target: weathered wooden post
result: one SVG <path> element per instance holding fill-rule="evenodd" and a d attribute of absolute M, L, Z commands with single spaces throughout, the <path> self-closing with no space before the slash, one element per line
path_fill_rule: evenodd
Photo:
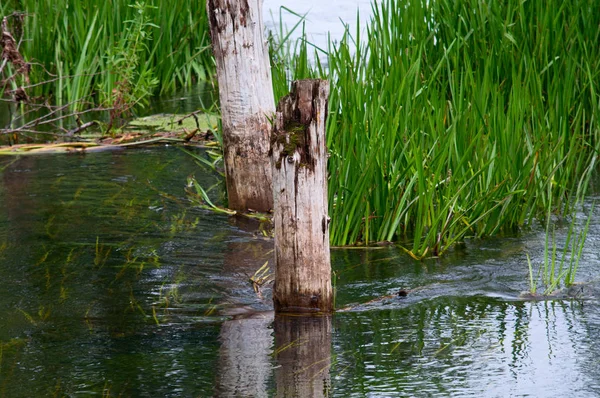
<path fill-rule="evenodd" d="M 274 203 L 275 248 L 275 283 L 273 293 L 275 312 L 332 312 L 333 306 L 329 242 L 329 225 L 327 195 L 327 157 L 325 137 L 325 127 L 329 89 L 329 83 L 324 80 L 301 80 L 293 83 L 291 93 L 279 102 L 271 141 Z"/>
<path fill-rule="evenodd" d="M 275 110 L 275 105 L 267 44 L 265 40 L 262 16 L 262 0 L 207 0 L 207 10 L 209 18 L 212 44 L 216 62 L 223 131 L 224 158 L 229 208 L 243 211 L 250 209 L 261 211 L 268 211 L 272 209 L 273 202 L 271 169 L 269 156 L 271 123 Z"/>

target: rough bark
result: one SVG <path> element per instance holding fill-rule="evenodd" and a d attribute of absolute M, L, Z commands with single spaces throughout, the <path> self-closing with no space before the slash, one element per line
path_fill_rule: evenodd
<path fill-rule="evenodd" d="M 329 88 L 328 82 L 323 80 L 303 80 L 294 82 L 291 93 L 279 102 L 277 110 L 275 128 L 271 139 L 274 201 L 275 249 L 275 284 L 273 292 L 275 312 L 329 312 L 333 311 L 329 241 L 329 225 L 327 195 L 327 155 L 325 143 L 325 126 Z"/>
<path fill-rule="evenodd" d="M 262 17 L 262 0 L 207 0 L 207 8 L 209 16 L 212 44 L 216 62 L 223 131 L 223 145 L 229 208 L 242 211 L 249 209 L 260 211 L 271 211 L 273 202 L 271 172 L 268 154 L 271 125 L 270 120 L 275 110 L 268 50 L 264 36 L 264 27 Z"/>

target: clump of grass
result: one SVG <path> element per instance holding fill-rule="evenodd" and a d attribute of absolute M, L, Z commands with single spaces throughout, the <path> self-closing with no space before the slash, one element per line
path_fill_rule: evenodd
<path fill-rule="evenodd" d="M 268 39 L 274 95 L 276 99 L 280 98 L 288 94 L 290 89 L 290 85 L 293 80 L 305 78 L 309 77 L 313 77 L 314 73 L 309 66 L 307 41 L 304 38 L 304 23 L 307 15 L 301 15 L 286 7 L 283 6 L 279 8 L 278 24 L 275 23 L 275 17 L 272 15 L 274 21 L 273 25 L 277 26 L 277 30 L 269 31 Z M 283 24 L 283 12 L 288 13 L 298 18 L 296 23 L 291 29 Z M 301 40 L 292 40 L 291 37 L 300 27 L 302 29 Z"/>
<path fill-rule="evenodd" d="M 583 196 L 597 161 L 600 142 L 598 79 L 600 72 L 600 14 L 589 12 L 590 3 L 579 0 L 538 2 L 458 0 L 420 1 L 387 0 L 373 4 L 373 17 L 367 25 L 366 37 L 362 37 L 360 23 L 353 36 L 349 31 L 339 44 L 330 44 L 324 68 L 318 61 L 310 66 L 302 51 L 287 63 L 294 77 L 321 76 L 332 81 L 328 123 L 330 233 L 332 245 L 367 244 L 379 241 L 403 240 L 407 251 L 416 258 L 442 254 L 455 243 L 469 237 L 480 237 L 516 230 L 545 215 L 546 209 L 563 214 L 572 208 L 571 198 Z"/>
<path fill-rule="evenodd" d="M 555 228 L 551 226 L 551 214 L 549 210 L 546 221 L 546 233 L 543 257 L 543 263 L 539 265 L 537 272 L 534 271 L 534 267 L 527 253 L 527 258 L 529 273 L 529 292 L 535 297 L 538 293 L 538 286 L 541 284 L 543 288 L 542 296 L 547 296 L 552 294 L 558 289 L 562 287 L 567 287 L 574 284 L 576 275 L 586 239 L 594 206 L 592 206 L 587 217 L 587 220 L 583 227 L 577 229 L 577 220 L 574 216 L 570 223 L 567 233 L 562 251 L 557 247 Z"/>
<path fill-rule="evenodd" d="M 108 50 L 107 61 L 110 72 L 101 91 L 102 96 L 101 101 L 111 108 L 109 124 L 106 130 L 110 131 L 114 123 L 119 121 L 122 117 L 129 116 L 132 107 L 138 104 L 144 104 L 145 100 L 151 95 L 158 82 L 148 64 L 140 66 L 140 59 L 149 49 L 147 43 L 151 38 L 149 29 L 157 26 L 151 23 L 147 14 L 154 8 L 138 1 L 133 7 L 137 13 L 132 21 L 126 21 L 129 26 L 114 48 Z"/>
<path fill-rule="evenodd" d="M 11 21 L 11 27 L 16 39 L 21 42 L 20 51 L 32 66 L 30 76 L 32 84 L 48 81 L 49 83 L 28 88 L 30 96 L 52 96 L 55 103 L 64 104 L 87 100 L 99 101 L 99 91 L 106 96 L 113 96 L 113 90 L 124 91 L 123 77 L 127 78 L 128 92 L 132 93 L 143 88 L 154 94 L 172 92 L 176 87 L 188 86 L 213 75 L 214 63 L 211 53 L 205 2 L 201 0 L 184 1 L 152 0 L 131 2 L 124 0 L 107 1 L 93 0 L 83 2 L 74 0 L 7 0 L 0 3 L 0 16 L 15 14 Z"/>

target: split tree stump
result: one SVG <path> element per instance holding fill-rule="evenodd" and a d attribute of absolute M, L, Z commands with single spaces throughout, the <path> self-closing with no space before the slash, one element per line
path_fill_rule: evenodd
<path fill-rule="evenodd" d="M 324 80 L 301 80 L 293 83 L 292 92 L 279 102 L 271 141 L 273 181 L 275 242 L 275 283 L 273 293 L 275 311 L 279 313 L 319 312 L 330 313 L 333 309 L 329 239 L 329 225 L 327 195 L 327 158 L 325 132 L 329 87 L 329 83 Z"/>
<path fill-rule="evenodd" d="M 216 63 L 222 121 L 224 158 L 229 208 L 241 211 L 251 209 L 264 212 L 272 209 L 273 200 L 271 170 L 269 155 L 271 126 L 270 120 L 275 112 L 275 104 L 267 44 L 264 35 L 264 26 L 262 18 L 262 0 L 207 0 L 207 10 L 209 18 L 212 45 Z"/>

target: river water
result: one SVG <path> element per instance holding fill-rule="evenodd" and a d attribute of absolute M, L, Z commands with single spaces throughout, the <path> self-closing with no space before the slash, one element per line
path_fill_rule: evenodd
<path fill-rule="evenodd" d="M 272 241 L 257 232 L 257 225 L 193 207 L 184 191 L 187 176 L 193 174 L 218 202 L 223 193 L 220 178 L 196 165 L 190 156 L 171 146 L 79 155 L 43 155 L 0 159 L 0 366 L 0 397 L 66 396 L 199 397 L 323 396 L 349 397 L 434 396 L 598 396 L 600 392 L 600 350 L 596 342 L 600 332 L 600 307 L 594 289 L 583 288 L 581 297 L 566 300 L 524 301 L 519 294 L 527 288 L 527 252 L 538 265 L 543 258 L 543 231 L 535 230 L 523 235 L 466 243 L 443 258 L 416 262 L 395 247 L 365 250 L 333 249 L 337 308 L 346 309 L 329 318 L 273 318 L 268 286 L 258 296 L 247 279 L 267 261 L 272 261 Z M 598 280 L 600 221 L 595 215 L 577 279 L 592 282 Z M 410 290 L 407 298 L 386 297 L 401 288 Z M 567 226 L 558 226 L 557 243 L 563 239 Z"/>
<path fill-rule="evenodd" d="M 174 146 L 83 154 L 0 157 L 0 397 L 91 396 L 156 397 L 319 397 L 452 397 L 473 396 L 498 397 L 595 397 L 600 395 L 600 306 L 598 301 L 600 218 L 595 210 L 577 279 L 585 283 L 571 298 L 542 301 L 525 300 L 520 293 L 528 289 L 527 253 L 536 267 L 543 262 L 545 232 L 539 225 L 520 235 L 465 242 L 443 258 L 414 261 L 398 247 L 331 250 L 338 312 L 330 318 L 273 317 L 269 284 L 257 294 L 247 279 L 266 262 L 272 263 L 272 240 L 263 236 L 253 222 L 219 215 L 194 206 L 184 191 L 187 176 L 194 175 L 217 203 L 224 195 L 221 177 L 197 165 L 192 158 Z M 323 45 L 327 28 L 338 39 L 344 31 L 338 17 L 353 21 L 357 6 L 367 15 L 369 2 L 265 2 L 265 14 L 283 4 L 302 14 L 310 9 L 306 30 L 310 40 Z M 200 88 L 153 102 L 156 112 L 190 112 L 211 101 L 210 90 Z M 561 248 L 569 225 L 558 224 L 556 241 Z M 393 296 L 400 288 L 409 290 L 407 298 Z M 583 223 L 589 204 L 577 217 Z M 295 17 L 288 15 L 287 24 L 294 24 Z"/>
<path fill-rule="evenodd" d="M 314 0 L 306 0 L 301 2 L 290 0 L 265 0 L 263 4 L 263 16 L 266 27 L 276 33 L 287 32 L 286 27 L 290 30 L 301 20 L 298 16 L 304 16 L 304 24 L 293 31 L 290 37 L 295 40 L 301 36 L 303 27 L 308 42 L 322 49 L 327 50 L 329 37 L 335 42 L 341 39 L 347 26 L 349 32 L 354 33 L 357 27 L 357 14 L 362 22 L 366 21 L 371 13 L 372 2 L 368 0 L 332 0 L 328 1 Z"/>

